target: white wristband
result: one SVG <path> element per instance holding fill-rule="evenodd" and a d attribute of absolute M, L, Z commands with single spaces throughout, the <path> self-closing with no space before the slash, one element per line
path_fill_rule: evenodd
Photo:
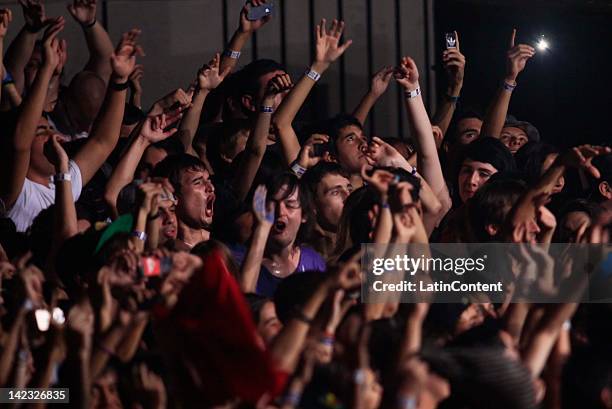
<path fill-rule="evenodd" d="M 411 99 L 419 96 L 420 94 L 421 96 L 421 91 L 420 87 L 419 87 L 412 91 L 405 91 L 405 96 L 407 99 Z"/>
<path fill-rule="evenodd" d="M 69 173 L 59 173 L 55 175 L 52 178 L 53 183 L 61 182 L 66 181 L 71 181 L 71 174 Z"/>
<path fill-rule="evenodd" d="M 239 59 L 240 55 L 241 57 L 241 52 L 239 51 L 235 51 L 228 49 L 224 51 L 224 55 L 229 58 L 234 59 Z"/>
<path fill-rule="evenodd" d="M 316 82 L 318 82 L 321 77 L 321 74 L 309 68 L 307 68 L 305 74 L 306 76 Z"/>
<path fill-rule="evenodd" d="M 299 179 L 303 176 L 307 169 L 303 167 L 296 161 L 291 164 L 291 170 L 298 178 Z"/>

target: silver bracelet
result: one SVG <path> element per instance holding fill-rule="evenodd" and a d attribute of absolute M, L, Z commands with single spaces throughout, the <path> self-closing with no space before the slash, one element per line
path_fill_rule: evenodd
<path fill-rule="evenodd" d="M 321 76 L 321 74 L 309 68 L 307 68 L 305 72 L 305 76 L 306 76 L 316 82 L 317 82 L 320 80 Z"/>
<path fill-rule="evenodd" d="M 71 174 L 69 173 L 58 173 L 52 177 L 52 182 L 54 183 L 67 181 L 71 181 Z"/>
<path fill-rule="evenodd" d="M 420 87 L 419 87 L 412 91 L 408 91 L 406 90 L 404 94 L 407 99 L 411 99 L 417 97 L 421 95 L 421 91 Z"/>
<path fill-rule="evenodd" d="M 225 50 L 223 54 L 227 57 L 232 59 L 236 59 L 237 60 L 241 56 L 241 52 L 239 51 L 235 51 L 228 49 L 226 50 Z"/>

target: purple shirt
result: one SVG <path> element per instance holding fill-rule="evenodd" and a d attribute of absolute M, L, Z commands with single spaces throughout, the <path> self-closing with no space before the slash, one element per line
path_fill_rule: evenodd
<path fill-rule="evenodd" d="M 292 274 L 302 273 L 308 271 L 313 271 L 326 272 L 326 264 L 322 256 L 310 247 L 300 246 L 300 258 L 297 267 Z M 285 277 L 278 277 L 273 274 L 262 264 L 260 271 L 256 289 L 256 293 L 268 297 L 272 298 L 279 284 Z M 232 248 L 232 254 L 239 265 L 241 265 L 246 255 L 246 248 L 242 246 Z"/>

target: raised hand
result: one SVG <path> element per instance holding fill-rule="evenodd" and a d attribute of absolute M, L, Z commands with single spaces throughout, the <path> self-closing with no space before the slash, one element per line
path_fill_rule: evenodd
<path fill-rule="evenodd" d="M 180 108 L 165 114 L 164 113 L 154 116 L 147 117 L 141 130 L 140 135 L 152 144 L 169 138 L 177 132 L 177 128 L 173 128 L 167 131 L 166 130 L 168 127 L 176 123 L 183 115 Z"/>
<path fill-rule="evenodd" d="M 383 166 L 400 167 L 407 162 L 405 159 L 395 148 L 378 137 L 374 136 L 368 147 L 367 155 L 366 157 L 370 165 Z"/>
<path fill-rule="evenodd" d="M 372 174 L 373 175 L 368 175 L 367 172 L 368 165 L 364 165 L 361 170 L 361 175 L 364 181 L 369 185 L 375 188 L 382 196 L 386 196 L 389 190 L 390 185 L 394 182 L 396 178 L 394 174 L 388 171 L 380 169 L 376 169 Z"/>
<path fill-rule="evenodd" d="M 461 87 L 463 83 L 466 61 L 466 57 L 460 52 L 459 35 L 455 30 L 455 36 L 457 40 L 456 48 L 447 49 L 443 53 L 442 60 L 447 73 L 449 87 L 456 88 Z"/>
<path fill-rule="evenodd" d="M 52 20 L 43 37 L 44 65 L 54 70 L 56 70 L 61 61 L 60 56 L 60 43 L 56 36 L 64 29 L 65 21 L 63 17 L 59 17 Z"/>
<path fill-rule="evenodd" d="M 66 40 L 63 39 L 58 41 L 58 52 L 59 62 L 57 66 L 55 71 L 55 75 L 60 75 L 63 71 L 63 69 L 67 61 L 68 55 L 67 48 L 67 44 Z"/>
<path fill-rule="evenodd" d="M 95 23 L 96 19 L 96 0 L 74 0 L 73 3 L 68 5 L 67 8 L 71 15 L 77 22 L 83 26 L 89 26 Z"/>
<path fill-rule="evenodd" d="M 138 63 L 135 67 L 134 71 L 132 73 L 129 77 L 130 85 L 131 88 L 134 93 L 142 94 L 142 86 L 141 81 L 144 74 L 144 69 L 143 65 L 139 64 Z"/>
<path fill-rule="evenodd" d="M 259 224 L 269 226 L 271 227 L 274 222 L 275 216 L 275 211 L 273 203 L 267 203 L 266 199 L 267 195 L 267 190 L 265 185 L 259 185 L 256 190 L 253 197 L 253 211 Z"/>
<path fill-rule="evenodd" d="M 138 45 L 137 41 L 138 37 L 141 33 L 141 30 L 137 29 L 133 29 L 128 32 L 123 34 L 122 39 L 111 57 L 111 64 L 115 75 L 119 81 L 126 82 L 136 67 L 136 56 L 144 56 L 144 52 L 141 46 Z"/>
<path fill-rule="evenodd" d="M 251 7 L 256 7 L 266 3 L 266 0 L 250 0 L 246 2 L 246 3 L 241 12 L 240 16 L 239 31 L 243 33 L 252 33 L 258 30 L 272 19 L 271 15 L 266 16 L 258 20 L 251 21 L 247 17 Z"/>
<path fill-rule="evenodd" d="M 211 91 L 219 86 L 223 82 L 225 78 L 231 71 L 231 67 L 227 67 L 223 72 L 219 72 L 220 68 L 220 64 L 221 58 L 218 52 L 213 59 L 206 65 L 201 68 L 198 73 L 198 79 L 197 77 L 198 87 L 202 90 L 206 90 Z"/>
<path fill-rule="evenodd" d="M 588 145 L 582 145 L 572 148 L 571 150 L 560 156 L 559 161 L 564 165 L 583 169 L 595 178 L 599 179 L 601 175 L 599 171 L 592 163 L 592 161 L 595 157 L 612 153 L 612 148 L 608 147 Z"/>
<path fill-rule="evenodd" d="M 315 145 L 326 144 L 329 142 L 329 136 L 321 134 L 312 134 L 306 142 L 302 147 L 298 156 L 298 163 L 302 168 L 308 169 L 314 166 L 320 162 L 324 158 L 321 156 L 315 156 Z"/>
<path fill-rule="evenodd" d="M 5 38 L 4 37 L 6 36 L 10 22 L 12 21 L 12 13 L 10 9 L 1 9 L 0 12 L 0 40 Z"/>
<path fill-rule="evenodd" d="M 523 44 L 515 45 L 516 34 L 517 30 L 513 29 L 510 42 L 509 49 L 507 53 L 507 71 L 505 80 L 511 83 L 516 82 L 517 77 L 524 69 L 528 60 L 535 55 L 535 49 L 529 45 Z"/>
<path fill-rule="evenodd" d="M 370 92 L 378 97 L 384 94 L 388 87 L 393 76 L 394 71 L 393 67 L 385 66 L 375 74 L 372 78 L 370 88 Z"/>
<path fill-rule="evenodd" d="M 54 165 L 56 171 L 60 173 L 67 173 L 69 170 L 69 159 L 67 154 L 63 148 L 61 142 L 63 138 L 57 134 L 53 134 L 47 141 L 44 146 L 44 150 L 43 151 L 45 156 L 50 163 Z"/>
<path fill-rule="evenodd" d="M 163 97 L 154 104 L 149 113 L 150 116 L 154 116 L 158 115 L 162 113 L 168 113 L 168 111 L 176 109 L 180 107 L 182 111 L 183 110 L 189 107 L 192 101 L 192 93 L 189 93 L 184 90 L 180 88 L 173 91 L 167 95 Z"/>
<path fill-rule="evenodd" d="M 316 49 L 315 62 L 324 65 L 325 68 L 342 56 L 342 55 L 348 48 L 352 44 L 352 40 L 348 40 L 344 44 L 340 45 L 340 41 L 344 30 L 345 22 L 334 19 L 329 32 L 327 33 L 326 20 L 322 19 L 320 23 L 315 29 L 316 43 Z"/>
<path fill-rule="evenodd" d="M 265 98 L 275 97 L 278 94 L 289 91 L 293 86 L 293 84 L 289 75 L 290 74 L 279 74 L 273 78 L 269 81 L 265 92 Z"/>
<path fill-rule="evenodd" d="M 51 19 L 46 18 L 45 9 L 44 5 L 41 0 L 19 0 L 23 10 L 26 29 L 31 32 L 38 32 L 42 30 L 45 26 L 49 24 Z"/>
<path fill-rule="evenodd" d="M 407 91 L 413 91 L 419 88 L 419 74 L 418 69 L 414 60 L 410 57 L 404 57 L 401 61 L 395 72 L 395 78 L 398 83 Z"/>

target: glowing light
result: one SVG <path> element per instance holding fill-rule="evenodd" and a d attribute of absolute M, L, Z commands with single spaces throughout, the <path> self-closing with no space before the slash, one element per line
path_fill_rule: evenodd
<path fill-rule="evenodd" d="M 543 37 L 537 42 L 536 46 L 538 50 L 543 51 L 547 50 L 550 46 L 547 40 Z"/>

